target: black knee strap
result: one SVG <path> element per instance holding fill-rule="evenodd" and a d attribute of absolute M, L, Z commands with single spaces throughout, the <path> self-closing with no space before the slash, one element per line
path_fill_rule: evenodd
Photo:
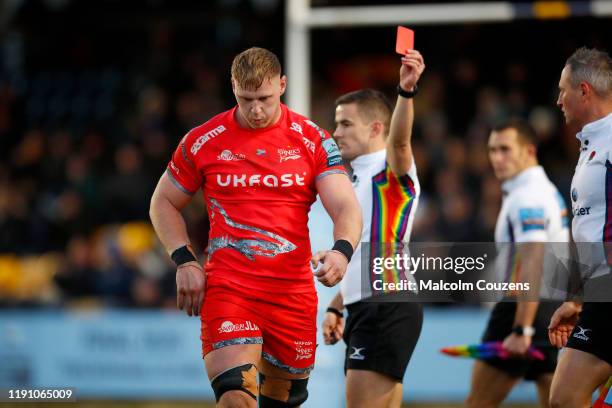
<path fill-rule="evenodd" d="M 287 380 L 283 379 L 266 377 L 264 374 L 259 373 L 259 408 L 283 408 L 298 407 L 307 400 L 308 396 L 307 386 L 308 378 L 302 379 Z"/>
<path fill-rule="evenodd" d="M 224 393 L 231 390 L 239 390 L 244 392 L 257 401 L 257 382 L 256 378 L 257 368 L 252 364 L 247 364 L 232 368 L 216 376 L 211 382 L 217 403 Z"/>

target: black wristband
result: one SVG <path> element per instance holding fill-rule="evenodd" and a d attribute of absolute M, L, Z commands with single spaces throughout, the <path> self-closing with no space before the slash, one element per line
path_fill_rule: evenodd
<path fill-rule="evenodd" d="M 175 250 L 171 255 L 171 258 L 177 267 L 188 262 L 197 261 L 195 257 L 189 249 L 187 245 L 185 245 Z"/>
<path fill-rule="evenodd" d="M 398 95 L 405 98 L 412 98 L 418 94 L 418 87 L 416 83 L 411 91 L 407 91 L 402 88 L 398 83 L 397 89 Z"/>
<path fill-rule="evenodd" d="M 332 250 L 338 251 L 341 252 L 347 259 L 349 263 L 353 254 L 354 250 L 351 244 L 347 240 L 341 239 L 335 242 L 333 248 L 332 246 Z"/>
<path fill-rule="evenodd" d="M 328 307 L 326 310 L 326 312 L 332 313 L 336 315 L 341 318 L 344 317 L 343 313 L 339 310 L 335 308 L 331 307 Z"/>

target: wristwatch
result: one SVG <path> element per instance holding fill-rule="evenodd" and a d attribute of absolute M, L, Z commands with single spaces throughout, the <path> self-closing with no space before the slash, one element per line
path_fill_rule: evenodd
<path fill-rule="evenodd" d="M 512 328 L 512 332 L 520 336 L 525 336 L 532 337 L 535 333 L 535 328 L 531 326 L 515 326 Z"/>

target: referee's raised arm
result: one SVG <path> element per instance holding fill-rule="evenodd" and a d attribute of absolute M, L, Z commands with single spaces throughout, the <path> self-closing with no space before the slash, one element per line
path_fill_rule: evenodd
<path fill-rule="evenodd" d="M 413 98 L 417 92 L 417 83 L 421 75 L 425 68 L 424 60 L 421 54 L 416 50 L 410 50 L 401 58 L 402 64 L 400 71 L 400 78 L 398 86 L 398 96 L 395 108 L 392 115 L 389 133 L 387 140 L 387 161 L 392 170 L 395 174 L 400 176 L 406 174 L 413 164 L 413 157 L 411 145 L 412 130 L 414 115 Z"/>

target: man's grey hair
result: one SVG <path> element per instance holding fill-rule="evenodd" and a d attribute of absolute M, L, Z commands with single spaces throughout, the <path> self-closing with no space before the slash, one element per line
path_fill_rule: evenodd
<path fill-rule="evenodd" d="M 585 47 L 581 47 L 572 54 L 566 61 L 566 66 L 570 66 L 570 72 L 569 79 L 573 87 L 578 87 L 581 82 L 587 82 L 592 86 L 596 94 L 602 97 L 612 97 L 612 59 L 606 52 L 595 49 L 589 49 Z"/>

